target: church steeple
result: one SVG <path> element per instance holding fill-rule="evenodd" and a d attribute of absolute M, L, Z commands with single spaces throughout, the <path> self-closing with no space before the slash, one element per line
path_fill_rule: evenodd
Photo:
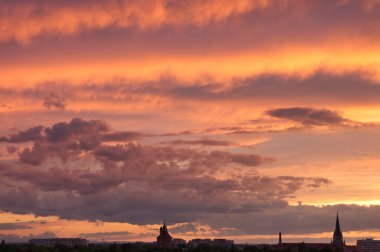
<path fill-rule="evenodd" d="M 341 233 L 340 225 L 339 220 L 339 216 L 337 211 L 336 222 L 335 229 L 334 233 Z"/>
<path fill-rule="evenodd" d="M 344 244 L 343 235 L 340 227 L 339 216 L 337 212 L 335 228 L 333 236 L 333 242 L 332 240 L 333 245 L 341 247 L 345 245 Z"/>
<path fill-rule="evenodd" d="M 172 246 L 172 238 L 169 233 L 166 225 L 166 221 L 164 219 L 163 226 L 160 227 L 160 234 L 157 238 L 157 245 L 161 248 L 171 248 Z"/>

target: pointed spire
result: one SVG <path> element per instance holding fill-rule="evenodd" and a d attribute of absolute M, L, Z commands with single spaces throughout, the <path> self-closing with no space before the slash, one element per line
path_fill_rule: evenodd
<path fill-rule="evenodd" d="M 334 246 L 340 246 L 338 247 L 344 246 L 344 241 L 342 232 L 340 227 L 339 216 L 337 211 L 336 222 L 334 233 L 333 236 L 333 242 L 332 242 Z"/>
<path fill-rule="evenodd" d="M 335 232 L 333 233 L 341 233 L 340 225 L 339 220 L 339 216 L 337 211 L 336 221 Z"/>

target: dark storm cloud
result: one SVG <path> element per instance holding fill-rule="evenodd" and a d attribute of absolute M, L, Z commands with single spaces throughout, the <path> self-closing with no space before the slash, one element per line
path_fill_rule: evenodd
<path fill-rule="evenodd" d="M 306 126 L 328 126 L 341 125 L 346 122 L 348 122 L 348 120 L 342 117 L 338 112 L 325 109 L 317 109 L 305 107 L 291 107 L 289 108 L 279 108 L 266 111 L 266 114 L 276 118 L 285 119 L 297 122 L 302 124 Z"/>

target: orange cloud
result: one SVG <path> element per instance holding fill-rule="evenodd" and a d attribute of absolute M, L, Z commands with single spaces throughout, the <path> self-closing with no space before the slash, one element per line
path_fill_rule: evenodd
<path fill-rule="evenodd" d="M 5 14 L 0 20 L 2 24 L 0 39 L 2 42 L 13 40 L 23 44 L 28 44 L 33 37 L 44 35 L 58 35 L 65 36 L 75 34 L 84 31 L 101 29 L 112 26 L 123 28 L 135 27 L 142 30 L 149 29 L 155 29 L 165 25 L 176 26 L 191 25 L 202 26 L 211 22 L 215 22 L 256 9 L 262 9 L 267 7 L 271 2 L 267 0 L 249 0 L 229 1 L 225 0 L 199 1 L 184 1 L 178 2 L 166 0 L 157 0 L 155 1 L 124 1 L 90 2 L 67 4 L 60 4 L 59 2 L 34 4 L 28 3 L 16 4 L 5 4 Z"/>

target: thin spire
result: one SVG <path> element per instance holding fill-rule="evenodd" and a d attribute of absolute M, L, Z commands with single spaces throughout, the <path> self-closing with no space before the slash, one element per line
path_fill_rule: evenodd
<path fill-rule="evenodd" d="M 337 211 L 336 221 L 335 232 L 333 233 L 341 233 L 340 225 L 339 220 L 339 216 Z"/>

